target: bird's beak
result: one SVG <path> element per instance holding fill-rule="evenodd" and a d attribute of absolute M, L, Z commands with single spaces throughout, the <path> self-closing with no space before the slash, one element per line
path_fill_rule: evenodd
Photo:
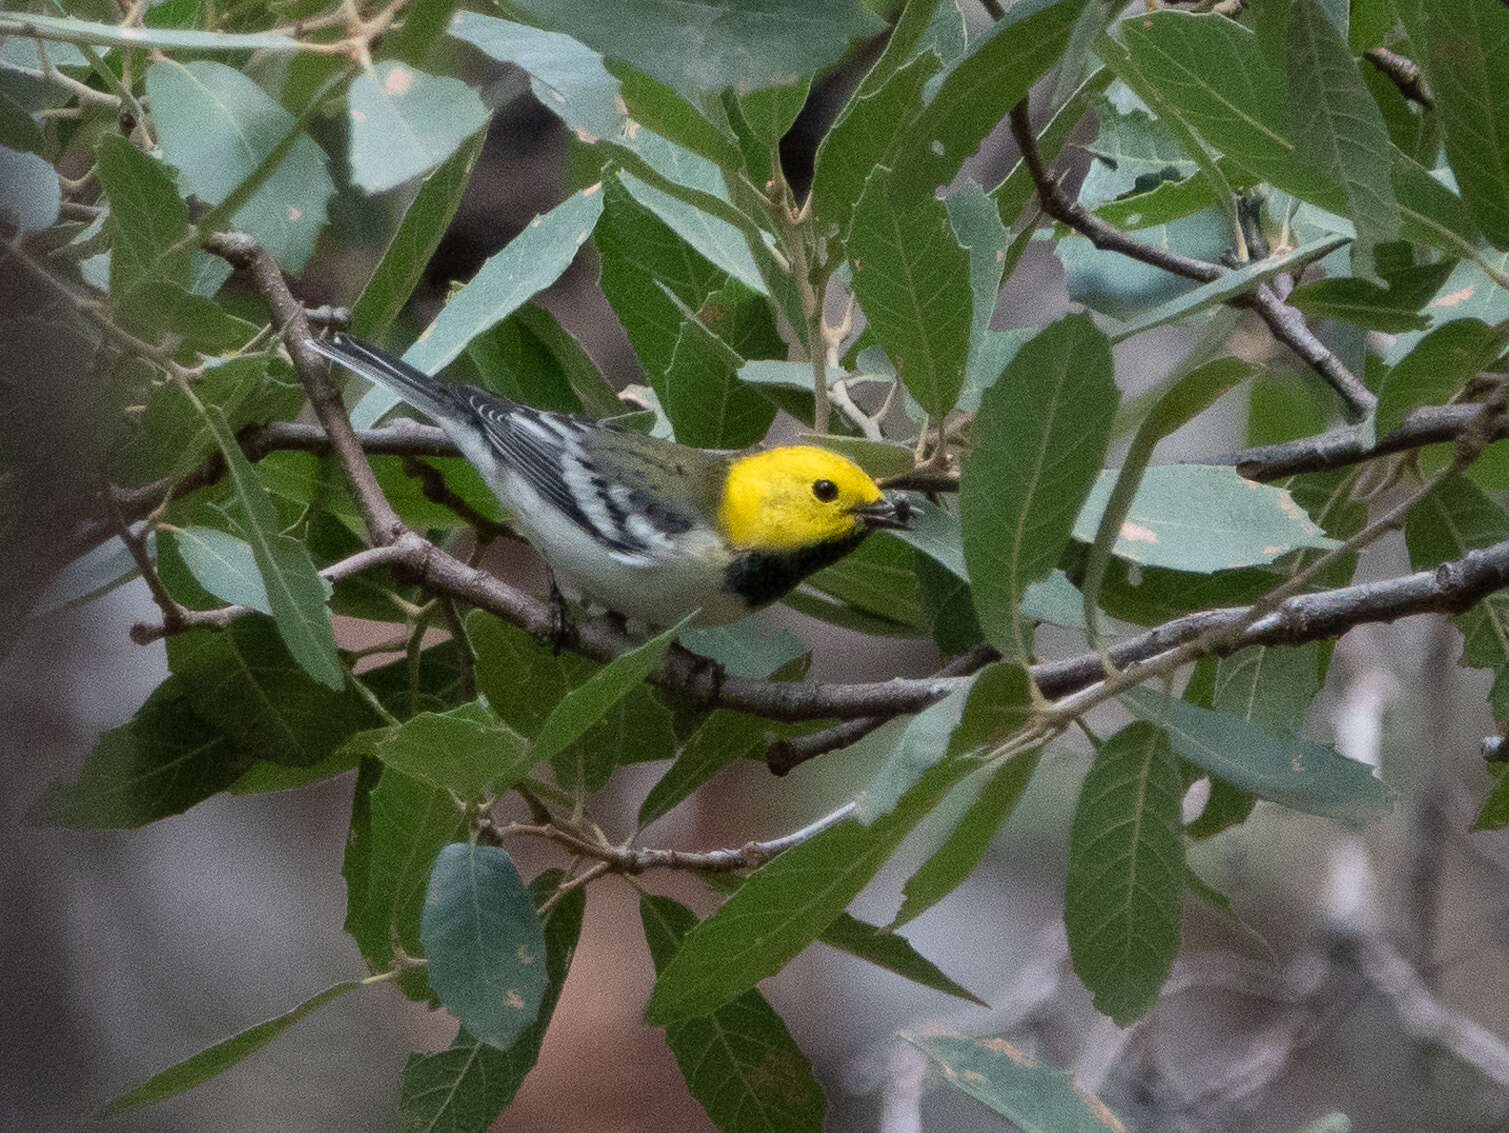
<path fill-rule="evenodd" d="M 872 503 L 855 507 L 851 509 L 867 529 L 889 529 L 904 530 L 908 528 L 912 512 L 910 503 L 904 495 L 897 494 L 892 496 L 884 496 Z"/>

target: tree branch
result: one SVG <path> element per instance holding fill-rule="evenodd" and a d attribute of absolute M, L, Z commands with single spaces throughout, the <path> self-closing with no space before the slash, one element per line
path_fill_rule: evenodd
<path fill-rule="evenodd" d="M 1427 109 L 1435 109 L 1434 97 L 1419 65 L 1412 60 L 1387 48 L 1379 46 L 1367 50 L 1363 54 L 1378 70 L 1394 84 L 1404 98 L 1417 103 Z"/>
<path fill-rule="evenodd" d="M 1036 189 L 1044 212 L 1088 238 L 1097 249 L 1116 252 L 1184 278 L 1206 283 L 1220 278 L 1229 271 L 1222 266 L 1141 242 L 1094 214 L 1069 197 L 1044 166 L 1030 121 L 1026 98 L 1010 110 L 1011 130 Z M 1284 303 L 1267 283 L 1229 301 L 1232 305 L 1252 308 L 1268 326 L 1272 334 L 1318 372 L 1343 401 L 1349 418 L 1360 421 L 1371 411 L 1377 400 L 1335 354 L 1313 335 L 1300 312 Z"/>
<path fill-rule="evenodd" d="M 277 261 L 250 236 L 242 233 L 216 233 L 204 239 L 204 249 L 249 272 L 255 284 L 268 303 L 276 325 L 285 333 L 285 344 L 318 419 L 353 488 L 370 539 L 375 546 L 391 543 L 406 529 L 381 490 L 354 433 L 338 389 L 330 379 L 327 362 L 310 346 L 311 330 L 305 308 L 290 292 Z"/>
<path fill-rule="evenodd" d="M 1243 477 L 1257 481 L 1270 481 L 1302 473 L 1322 471 L 1352 465 L 1395 453 L 1414 450 L 1430 444 L 1454 442 L 1476 419 L 1481 407 L 1474 402 L 1420 408 L 1412 411 L 1401 425 L 1383 437 L 1371 441 L 1366 432 L 1354 426 L 1345 426 L 1314 436 L 1293 441 L 1253 447 L 1231 454 L 1211 458 L 1208 463 L 1233 464 Z M 1509 429 L 1501 420 L 1492 436 L 1493 441 L 1509 437 Z"/>
<path fill-rule="evenodd" d="M 596 870 L 593 877 L 608 871 L 634 876 L 655 868 L 684 869 L 705 872 L 728 872 L 756 868 L 783 852 L 810 839 L 825 830 L 849 818 L 856 810 L 855 802 L 848 802 L 799 829 L 774 839 L 748 842 L 737 848 L 694 851 L 610 844 L 590 837 L 578 830 L 550 821 L 538 824 L 517 823 L 486 828 L 488 840 L 495 842 L 512 835 L 542 838 L 561 845 L 577 856 L 593 859 L 606 868 Z"/>
<path fill-rule="evenodd" d="M 1358 624 L 1385 622 L 1420 613 L 1461 613 L 1490 593 L 1509 586 L 1509 544 L 1508 540 L 1434 568 L 1393 579 L 1289 597 L 1230 639 L 1213 642 L 1201 655 L 1226 655 L 1251 645 L 1295 645 L 1336 637 Z M 682 651 L 671 654 L 650 679 L 660 688 L 685 694 L 708 707 L 725 707 L 776 720 L 888 718 L 918 712 L 964 685 L 969 677 L 944 671 L 928 677 L 857 683 L 798 683 L 758 680 L 712 673 L 697 655 Z M 414 580 L 436 594 L 468 602 L 532 633 L 546 635 L 552 624 L 548 606 L 438 548 L 412 532 L 406 532 L 380 556 L 382 562 L 407 569 Z M 1118 668 L 1149 659 L 1204 635 L 1220 634 L 1252 616 L 1253 607 L 1232 607 L 1193 613 L 1110 645 L 1108 653 Z M 1057 698 L 1081 691 L 1106 678 L 1102 654 L 1094 652 L 1032 666 L 1030 672 L 1044 696 Z M 609 618 L 598 618 L 578 626 L 577 652 L 604 663 L 635 643 Z M 243 606 L 211 612 L 224 623 L 251 612 Z M 994 652 L 982 650 L 972 658 L 981 665 L 996 658 Z"/>
<path fill-rule="evenodd" d="M 1226 269 L 1221 266 L 1139 241 L 1091 212 L 1069 197 L 1044 166 L 1031 125 L 1027 100 L 1023 99 L 1011 109 L 1009 117 L 1012 134 L 1036 188 L 1041 206 L 1046 214 L 1087 237 L 1097 249 L 1116 252 L 1179 276 L 1201 282 L 1211 282 L 1226 274 Z"/>

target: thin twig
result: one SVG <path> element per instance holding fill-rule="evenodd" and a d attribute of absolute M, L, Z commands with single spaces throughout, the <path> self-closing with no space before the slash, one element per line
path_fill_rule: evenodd
<path fill-rule="evenodd" d="M 194 628 L 223 629 L 234 621 L 257 612 L 254 608 L 243 605 L 231 605 L 208 610 L 193 610 L 179 607 L 177 619 L 165 618 L 164 624 L 156 626 L 139 624 L 132 628 L 132 640 L 142 644 Z M 320 570 L 320 575 L 332 583 L 377 567 L 402 563 L 413 557 L 414 547 L 408 543 L 396 543 L 381 547 L 365 549 Z"/>
<path fill-rule="evenodd" d="M 605 844 L 576 830 L 553 823 L 535 825 L 515 823 L 496 829 L 500 836 L 521 835 L 551 840 L 583 857 L 590 858 L 607 866 L 607 870 L 634 876 L 656 868 L 682 869 L 705 872 L 728 872 L 756 868 L 785 851 L 850 818 L 858 808 L 852 800 L 791 833 L 765 841 L 750 841 L 736 848 L 695 851 Z"/>

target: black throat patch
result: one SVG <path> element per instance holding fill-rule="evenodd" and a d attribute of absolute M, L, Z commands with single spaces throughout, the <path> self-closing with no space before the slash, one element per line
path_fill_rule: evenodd
<path fill-rule="evenodd" d="M 862 529 L 853 535 L 787 551 L 752 551 L 739 555 L 726 569 L 724 589 L 743 598 L 753 610 L 769 604 L 782 597 L 808 575 L 839 560 L 859 545 L 869 532 Z"/>

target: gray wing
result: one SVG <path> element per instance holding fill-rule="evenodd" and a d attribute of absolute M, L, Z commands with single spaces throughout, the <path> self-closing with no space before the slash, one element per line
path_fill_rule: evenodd
<path fill-rule="evenodd" d="M 634 496 L 597 473 L 589 455 L 588 438 L 606 427 L 568 414 L 541 411 L 497 398 L 475 387 L 460 387 L 461 399 L 510 470 L 523 478 L 538 495 L 576 525 L 619 554 L 639 558 L 652 554 L 655 529 L 643 520 L 643 509 L 636 507 Z"/>

